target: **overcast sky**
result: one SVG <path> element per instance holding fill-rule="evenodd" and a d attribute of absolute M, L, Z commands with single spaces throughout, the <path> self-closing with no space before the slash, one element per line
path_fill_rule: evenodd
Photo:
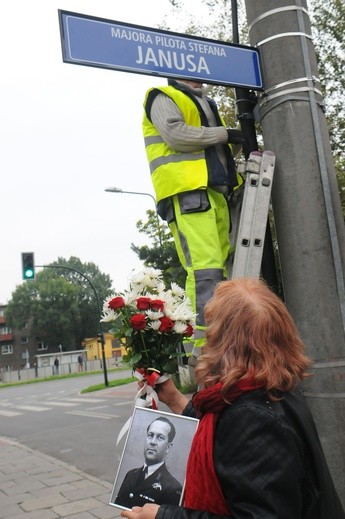
<path fill-rule="evenodd" d="M 59 9 L 151 27 L 158 27 L 165 14 L 170 12 L 169 0 L 30 0 L 11 0 L 2 3 L 0 26 L 1 59 L 0 102 L 1 233 L 2 239 L 0 266 L 0 303 L 6 304 L 17 285 L 22 283 L 21 270 L 21 252 L 34 252 L 36 265 L 48 264 L 62 257 L 76 256 L 83 262 L 94 262 L 104 274 L 109 274 L 116 289 L 126 288 L 129 274 L 140 266 L 138 258 L 130 249 L 131 241 L 138 245 L 145 243 L 145 236 L 138 233 L 135 223 L 146 218 L 146 210 L 155 208 L 151 197 L 106 193 L 105 187 L 116 186 L 125 190 L 153 193 L 141 131 L 142 105 L 145 92 L 150 86 L 165 84 L 165 80 L 141 75 L 63 63 L 62 58 L 58 17 Z M 200 6 L 199 0 L 190 0 L 191 8 Z"/>

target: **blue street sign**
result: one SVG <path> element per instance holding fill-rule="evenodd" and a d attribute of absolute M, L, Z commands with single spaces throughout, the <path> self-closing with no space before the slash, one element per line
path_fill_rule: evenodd
<path fill-rule="evenodd" d="M 260 91 L 263 87 L 258 50 L 252 47 L 228 43 L 145 27 L 59 10 L 63 61 L 69 63 L 165 77 L 192 79 L 214 84 L 248 88 Z"/>

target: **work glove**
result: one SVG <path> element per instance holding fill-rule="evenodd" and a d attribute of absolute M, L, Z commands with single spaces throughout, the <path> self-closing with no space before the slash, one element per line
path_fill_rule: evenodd
<path fill-rule="evenodd" d="M 228 138 L 227 142 L 233 144 L 237 144 L 242 145 L 246 144 L 246 139 L 242 131 L 233 129 L 227 128 Z"/>

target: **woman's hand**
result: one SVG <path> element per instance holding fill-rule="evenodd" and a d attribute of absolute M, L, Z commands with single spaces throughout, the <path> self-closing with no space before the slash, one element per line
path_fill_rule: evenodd
<path fill-rule="evenodd" d="M 125 510 L 121 512 L 121 517 L 124 517 L 128 519 L 155 519 L 157 512 L 159 508 L 159 505 L 149 503 L 147 504 L 146 504 L 142 507 L 133 507 L 132 510 Z"/>
<path fill-rule="evenodd" d="M 176 387 L 172 379 L 170 378 L 162 383 L 156 384 L 155 389 L 157 393 L 159 400 L 165 404 L 170 408 L 173 413 L 177 414 L 181 414 L 185 408 L 188 402 L 187 397 L 180 392 Z"/>

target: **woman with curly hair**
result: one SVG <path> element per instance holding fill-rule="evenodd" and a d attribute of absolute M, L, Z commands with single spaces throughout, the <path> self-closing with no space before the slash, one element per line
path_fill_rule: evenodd
<path fill-rule="evenodd" d="M 146 504 L 120 514 L 129 519 L 212 519 L 229 517 L 236 519 L 344 519 L 345 515 L 331 478 L 312 416 L 297 385 L 307 376 L 307 369 L 311 362 L 305 353 L 303 343 L 285 305 L 262 281 L 252 278 L 242 278 L 218 283 L 212 299 L 205 306 L 206 344 L 197 364 L 195 375 L 201 389 L 193 397 L 191 402 L 176 388 L 171 380 L 159 385 L 158 396 L 174 413 L 200 417 L 200 423 L 195 435 L 188 462 L 183 506 Z"/>

